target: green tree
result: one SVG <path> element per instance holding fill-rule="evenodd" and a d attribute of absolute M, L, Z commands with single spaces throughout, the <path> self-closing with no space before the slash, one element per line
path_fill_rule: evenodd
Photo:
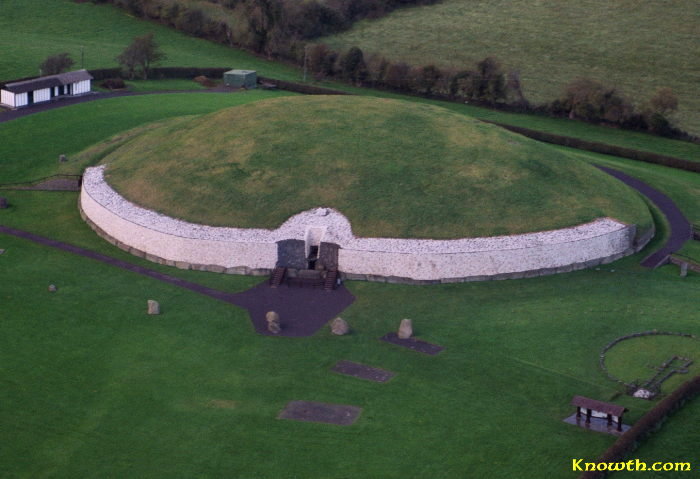
<path fill-rule="evenodd" d="M 138 70 L 144 80 L 148 78 L 148 74 L 152 66 L 166 58 L 166 55 L 160 51 L 159 47 L 155 41 L 153 32 L 134 39 L 117 58 L 118 62 L 126 72 L 130 79 L 134 78 Z"/>
<path fill-rule="evenodd" d="M 351 81 L 356 84 L 361 84 L 366 77 L 367 71 L 362 50 L 357 47 L 351 47 L 345 54 L 340 57 L 339 61 L 340 73 L 343 78 Z"/>
<path fill-rule="evenodd" d="M 61 73 L 71 68 L 75 64 L 69 53 L 64 52 L 47 57 L 40 65 L 41 75 L 52 75 Z"/>

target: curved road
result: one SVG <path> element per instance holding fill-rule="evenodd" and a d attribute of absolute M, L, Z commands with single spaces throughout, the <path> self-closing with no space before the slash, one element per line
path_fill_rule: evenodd
<path fill-rule="evenodd" d="M 679 250 L 687 240 L 692 239 L 692 227 L 681 211 L 669 197 L 641 181 L 617 170 L 611 168 L 595 165 L 599 169 L 623 182 L 636 190 L 646 197 L 660 209 L 666 218 L 670 226 L 670 235 L 667 241 L 662 247 L 645 258 L 640 264 L 644 267 L 655 268 L 667 263 L 669 255 Z"/>

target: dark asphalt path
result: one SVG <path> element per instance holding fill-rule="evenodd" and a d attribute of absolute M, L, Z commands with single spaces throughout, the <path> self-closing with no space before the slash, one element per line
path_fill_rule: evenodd
<path fill-rule="evenodd" d="M 596 165 L 599 169 L 623 182 L 636 190 L 645 196 L 655 204 L 662 212 L 666 218 L 670 226 L 670 235 L 667 241 L 662 247 L 645 258 L 640 264 L 649 268 L 655 268 L 667 263 L 669 255 L 679 250 L 687 240 L 692 239 L 692 227 L 681 211 L 669 197 L 641 181 L 617 170 L 606 167 Z"/>
<path fill-rule="evenodd" d="M 111 98 L 134 96 L 165 94 L 180 93 L 184 94 L 193 93 L 232 93 L 240 90 L 227 87 L 218 87 L 216 88 L 193 90 L 175 90 L 132 92 L 128 91 L 110 92 L 96 92 L 76 97 L 66 98 L 45 102 L 38 103 L 30 106 L 19 108 L 15 110 L 10 110 L 0 113 L 0 123 L 6 122 L 37 113 L 82 103 Z"/>
<path fill-rule="evenodd" d="M 0 232 L 95 260 L 167 283 L 241 307 L 247 310 L 256 332 L 267 335 L 273 335 L 267 331 L 265 315 L 269 310 L 279 312 L 282 329 L 281 336 L 310 336 L 354 302 L 354 296 L 343 286 L 331 291 L 301 288 L 270 288 L 266 281 L 242 293 L 229 293 L 211 288 L 123 261 L 100 253 L 24 231 L 0 225 Z"/>

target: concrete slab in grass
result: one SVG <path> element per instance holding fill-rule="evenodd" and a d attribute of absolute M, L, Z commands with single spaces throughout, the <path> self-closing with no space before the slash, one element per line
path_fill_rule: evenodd
<path fill-rule="evenodd" d="M 361 413 L 362 409 L 356 406 L 333 404 L 309 401 L 303 401 L 295 400 L 288 403 L 278 416 L 281 419 L 288 419 L 301 421 L 316 422 L 346 426 L 351 425 L 355 422 Z"/>
<path fill-rule="evenodd" d="M 396 374 L 387 370 L 345 360 L 339 360 L 332 369 L 332 371 L 351 376 L 376 382 L 387 382 Z"/>

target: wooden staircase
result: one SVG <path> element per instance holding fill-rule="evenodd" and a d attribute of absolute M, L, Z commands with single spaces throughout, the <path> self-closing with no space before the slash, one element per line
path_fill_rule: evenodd
<path fill-rule="evenodd" d="M 283 283 L 286 275 L 286 267 L 275 267 L 272 273 L 269 282 L 271 288 L 276 288 Z"/>

